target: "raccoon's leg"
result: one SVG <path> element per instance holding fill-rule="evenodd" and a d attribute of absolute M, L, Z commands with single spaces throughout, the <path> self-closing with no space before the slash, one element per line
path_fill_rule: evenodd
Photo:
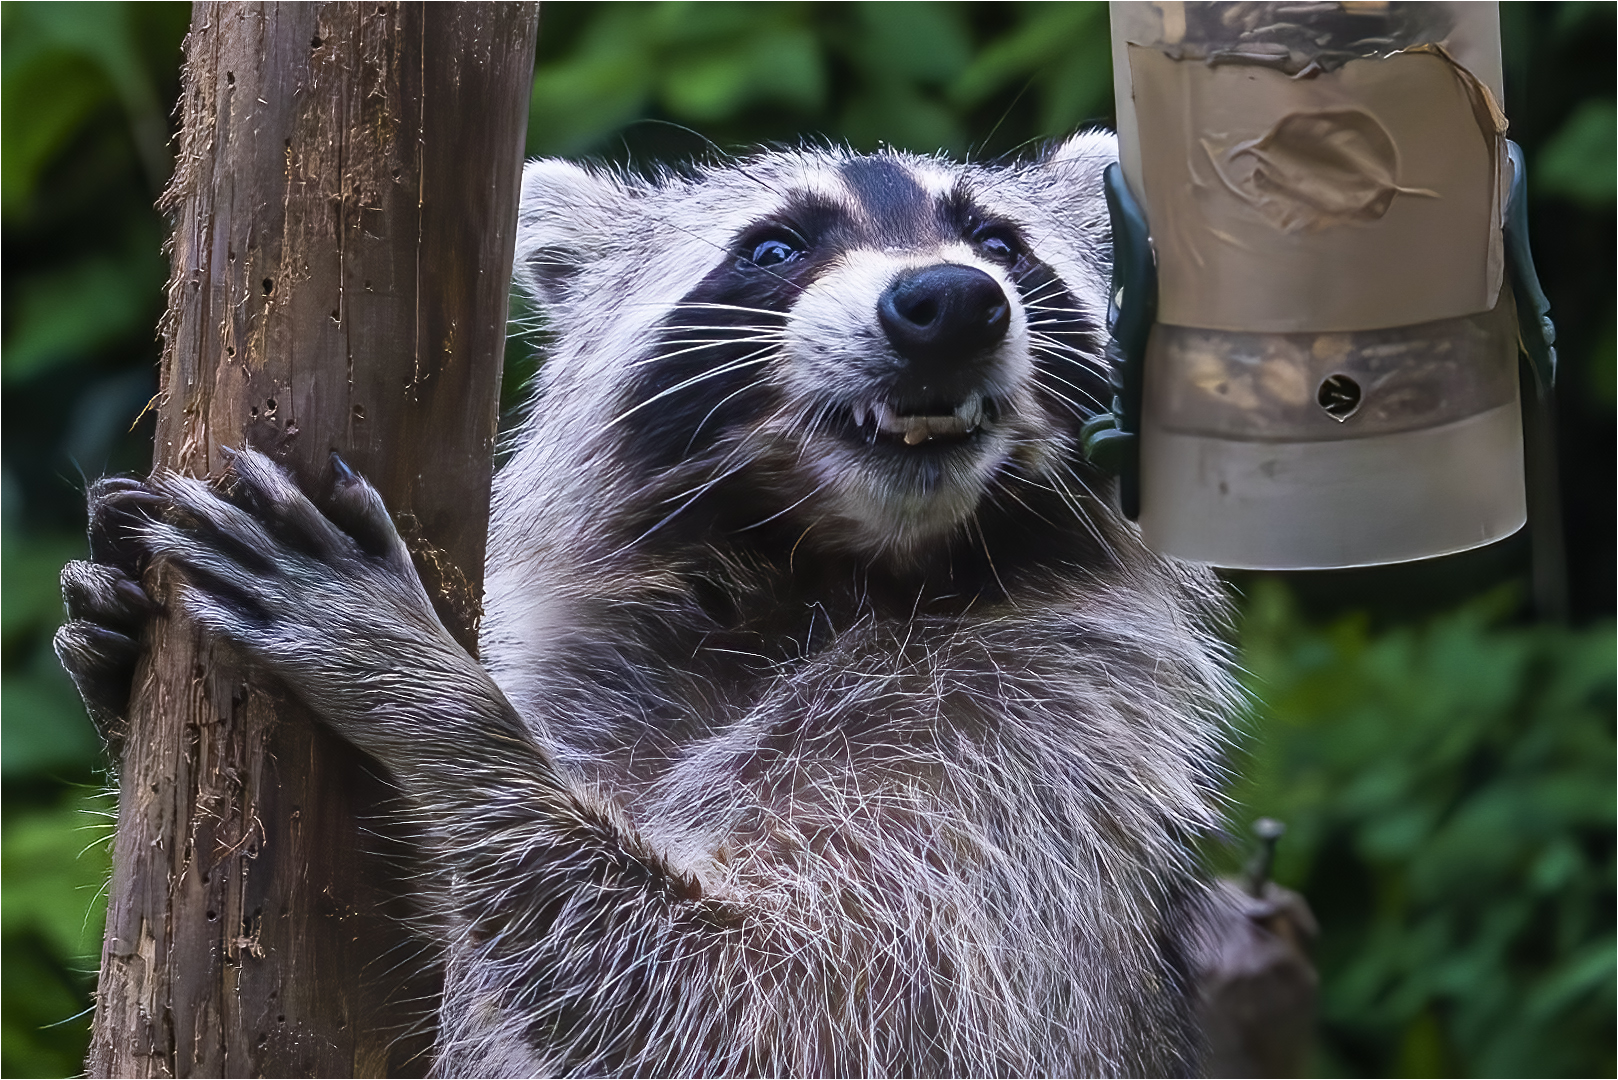
<path fill-rule="evenodd" d="M 143 627 L 156 608 L 139 583 L 145 559 L 134 533 L 146 516 L 166 503 L 137 480 L 112 477 L 94 481 L 87 492 L 91 560 L 69 562 L 62 570 L 61 585 L 68 621 L 58 629 L 53 642 L 56 654 L 74 682 L 93 722 L 114 755 L 123 736 L 124 722 Z"/>
<path fill-rule="evenodd" d="M 644 844 L 613 809 L 572 790 L 488 675 L 439 623 L 378 494 L 365 481 L 341 465 L 330 518 L 318 511 L 275 464 L 257 453 L 243 452 L 231 464 L 240 488 L 229 499 L 203 481 L 166 473 L 151 482 L 171 508 L 142 531 L 150 552 L 180 570 L 179 604 L 205 627 L 263 664 L 336 730 L 389 768 L 404 794 L 418 806 L 429 846 L 428 903 L 445 911 L 453 961 L 444 1026 L 454 1047 L 440 1067 L 484 1075 L 532 1075 L 542 1061 L 551 1072 L 664 1070 L 687 1074 L 702 1065 L 733 1073 L 742 1063 L 691 1045 L 691 1033 L 713 1028 L 723 1007 L 694 989 L 712 985 L 712 951 L 746 948 L 746 914 L 704 899 L 696 887 Z"/>

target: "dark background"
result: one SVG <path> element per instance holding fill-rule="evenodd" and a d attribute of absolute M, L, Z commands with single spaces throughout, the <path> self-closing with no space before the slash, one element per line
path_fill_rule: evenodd
<path fill-rule="evenodd" d="M 1232 577 L 1240 596 L 1239 658 L 1256 702 L 1244 726 L 1230 819 L 1241 824 L 1264 812 L 1288 821 L 1276 874 L 1307 895 L 1324 928 L 1316 953 L 1323 980 L 1317 1071 L 1326 1075 L 1611 1075 L 1614 1070 L 1614 6 L 1610 4 L 1501 4 L 1510 133 L 1528 153 L 1532 239 L 1561 340 L 1557 449 L 1569 614 L 1533 599 L 1526 534 L 1468 555 L 1375 571 Z M 83 553 L 82 477 L 149 467 L 151 424 L 141 411 L 155 390 L 165 225 L 152 206 L 165 179 L 187 4 L 0 4 L 0 220 L 3 224 L 3 519 L 3 848 L 2 1071 L 9 1075 L 70 1075 L 80 1070 L 99 943 L 112 804 L 96 739 L 47 643 L 61 617 L 55 577 L 63 561 Z M 1112 116 L 1106 12 L 1102 4 L 548 3 L 542 16 L 528 151 L 590 156 L 639 167 L 809 135 L 993 159 Z M 508 399 L 532 364 L 520 340 L 508 351 Z M 1229 867 L 1246 855 L 1245 825 L 1209 857 Z"/>

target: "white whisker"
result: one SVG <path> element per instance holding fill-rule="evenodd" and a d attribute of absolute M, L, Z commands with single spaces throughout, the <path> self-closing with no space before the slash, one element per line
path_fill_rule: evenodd
<path fill-rule="evenodd" d="M 763 349 L 750 354 L 742 359 L 704 372 L 686 379 L 665 389 L 625 411 L 607 423 L 607 427 L 614 426 L 635 413 L 669 396 L 716 377 L 746 368 L 760 365 L 768 362 L 774 351 L 770 349 Z"/>

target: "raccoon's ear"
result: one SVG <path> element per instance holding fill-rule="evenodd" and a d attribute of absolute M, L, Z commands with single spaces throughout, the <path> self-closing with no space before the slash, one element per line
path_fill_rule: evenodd
<path fill-rule="evenodd" d="M 581 270 L 604 253 L 613 235 L 621 235 L 630 200 L 628 191 L 617 178 L 562 159 L 542 159 L 529 162 L 523 172 L 513 273 L 514 281 L 544 307 L 561 303 Z"/>
<path fill-rule="evenodd" d="M 1015 171 L 1013 176 L 1023 204 L 1020 211 L 1028 217 L 1035 248 L 1041 259 L 1054 269 L 1083 308 L 1104 313 L 1111 256 L 1110 223 L 1104 193 L 1104 172 L 1117 158 L 1116 136 L 1101 129 L 1080 132 L 1059 143 L 1049 145 L 1041 155 Z"/>
<path fill-rule="evenodd" d="M 1100 199 L 1102 191 L 1102 177 L 1106 167 L 1118 159 L 1117 139 L 1113 133 L 1103 130 L 1089 130 L 1078 132 L 1053 148 L 1042 162 L 1059 185 L 1085 195 Z"/>

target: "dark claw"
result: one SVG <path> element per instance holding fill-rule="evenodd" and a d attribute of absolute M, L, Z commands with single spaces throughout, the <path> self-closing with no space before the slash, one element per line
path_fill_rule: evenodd
<path fill-rule="evenodd" d="M 62 596 L 70 620 L 58 630 L 54 641 L 55 653 L 72 678 L 92 719 L 115 756 L 144 628 L 158 607 L 137 582 L 150 559 L 144 531 L 165 515 L 171 504 L 145 481 L 129 477 L 105 477 L 92 482 L 86 491 L 91 562 L 73 561 L 64 566 L 61 577 Z"/>
<path fill-rule="evenodd" d="M 368 555 L 393 561 L 400 569 L 409 570 L 409 557 L 380 496 L 364 478 L 333 452 L 331 456 L 337 478 L 330 501 L 331 517 Z"/>
<path fill-rule="evenodd" d="M 141 586 L 132 580 L 126 579 L 119 579 L 113 586 L 114 590 L 130 609 L 139 612 L 150 613 L 157 609 L 154 602 Z"/>
<path fill-rule="evenodd" d="M 252 503 L 256 517 L 281 542 L 303 553 L 322 559 L 338 557 L 351 547 L 349 540 L 309 501 L 286 470 L 264 455 L 249 450 L 234 453 L 230 471 Z"/>
<path fill-rule="evenodd" d="M 173 535 L 191 534 L 252 573 L 267 573 L 274 567 L 269 540 L 262 522 L 247 508 L 232 500 L 224 500 L 214 485 L 186 477 L 166 476 L 158 480 L 175 511 L 164 518 L 174 525 Z M 146 542 L 156 551 L 172 556 L 171 545 L 156 538 L 159 530 L 147 529 Z"/>
<path fill-rule="evenodd" d="M 104 501 L 121 509 L 127 506 L 144 512 L 157 513 L 167 506 L 168 500 L 163 496 L 141 485 L 109 494 Z"/>
<path fill-rule="evenodd" d="M 145 521 L 159 518 L 169 505 L 167 499 L 151 490 L 141 481 L 128 478 L 104 478 L 93 483 L 88 492 L 89 525 L 88 534 L 92 557 L 97 562 L 117 567 L 130 577 L 138 577 L 144 568 L 146 553 L 138 535 L 139 526 Z"/>
<path fill-rule="evenodd" d="M 76 630 L 80 640 L 80 645 L 96 658 L 99 663 L 117 667 L 132 665 L 139 655 L 139 643 L 134 637 L 95 623 L 80 621 L 68 624 Z"/>
<path fill-rule="evenodd" d="M 140 586 L 115 566 L 74 560 L 63 567 L 60 580 L 63 598 L 69 618 L 136 632 L 149 618 L 156 606 Z"/>

